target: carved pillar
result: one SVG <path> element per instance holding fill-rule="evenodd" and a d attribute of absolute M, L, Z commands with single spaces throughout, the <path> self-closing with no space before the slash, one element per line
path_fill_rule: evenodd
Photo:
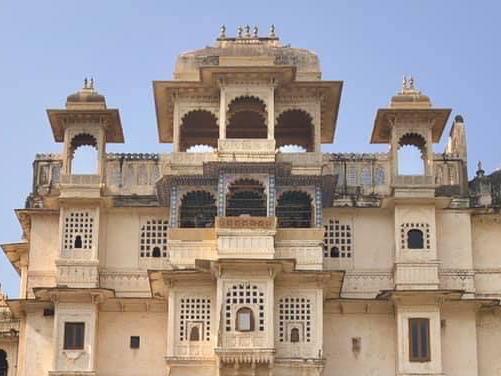
<path fill-rule="evenodd" d="M 167 350 L 167 356 L 174 356 L 174 352 L 175 328 L 175 293 L 172 288 L 169 288 L 168 295 L 168 310 L 167 317 L 168 315 L 167 330 L 167 347 L 166 352 Z"/>
<path fill-rule="evenodd" d="M 180 139 L 179 135 L 180 131 L 179 107 L 176 101 L 174 104 L 173 125 L 173 142 L 174 140 L 173 147 L 173 152 L 178 152 L 179 150 L 179 145 Z"/>
<path fill-rule="evenodd" d="M 226 139 L 226 94 L 224 86 L 220 86 L 220 100 L 219 121 L 219 138 L 222 139 Z"/>
<path fill-rule="evenodd" d="M 273 140 L 274 138 L 275 116 L 274 103 L 274 86 L 271 86 L 268 101 L 268 127 L 267 131 L 268 131 L 267 137 L 269 140 Z"/>

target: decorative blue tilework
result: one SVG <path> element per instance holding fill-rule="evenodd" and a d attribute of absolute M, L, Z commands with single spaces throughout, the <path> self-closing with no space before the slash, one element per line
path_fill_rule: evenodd
<path fill-rule="evenodd" d="M 170 219 L 171 217 L 170 223 L 170 227 L 174 228 L 177 227 L 177 187 L 173 186 L 172 188 L 171 186 L 170 205 Z"/>
<path fill-rule="evenodd" d="M 323 222 L 322 215 L 323 217 L 322 210 L 322 196 L 321 187 L 317 185 L 315 188 L 315 227 L 320 228 L 322 227 L 322 220 Z"/>
<path fill-rule="evenodd" d="M 224 214 L 224 209 L 225 205 L 224 204 L 224 176 L 223 174 L 219 174 L 218 183 L 218 216 L 223 218 Z"/>
<path fill-rule="evenodd" d="M 268 216 L 271 217 L 275 216 L 275 203 L 276 193 L 275 180 L 275 176 L 273 175 L 269 175 L 268 183 L 269 197 L 269 201 Z"/>

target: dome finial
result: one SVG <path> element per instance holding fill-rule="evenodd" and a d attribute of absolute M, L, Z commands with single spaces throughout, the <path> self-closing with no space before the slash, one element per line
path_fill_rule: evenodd
<path fill-rule="evenodd" d="M 239 26 L 237 29 L 237 38 L 242 38 L 243 28 Z"/>
<path fill-rule="evenodd" d="M 253 31 L 253 36 L 254 38 L 258 38 L 258 27 L 256 26 L 254 26 Z"/>
<path fill-rule="evenodd" d="M 92 90 L 94 89 L 94 80 L 91 76 L 89 88 Z"/>
<path fill-rule="evenodd" d="M 270 27 L 269 36 L 270 38 L 274 38 L 276 37 L 276 33 L 275 26 L 273 23 Z"/>
<path fill-rule="evenodd" d="M 245 27 L 245 36 L 246 38 L 250 38 L 251 36 L 250 31 L 250 27 L 251 26 L 247 25 Z"/>
<path fill-rule="evenodd" d="M 84 79 L 84 87 L 82 88 L 87 89 L 88 87 L 88 80 L 86 76 Z"/>
<path fill-rule="evenodd" d="M 221 26 L 219 32 L 219 38 L 222 39 L 226 38 L 225 32 L 226 34 L 226 28 L 224 24 L 222 25 Z"/>
<path fill-rule="evenodd" d="M 478 168 L 476 172 L 476 176 L 479 177 L 483 177 L 485 173 L 485 172 L 482 167 L 482 163 L 483 162 L 479 161 L 477 166 Z"/>

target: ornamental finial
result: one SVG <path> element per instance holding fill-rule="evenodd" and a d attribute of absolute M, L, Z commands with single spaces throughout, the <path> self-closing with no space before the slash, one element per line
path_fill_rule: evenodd
<path fill-rule="evenodd" d="M 84 79 L 84 87 L 82 88 L 87 89 L 88 87 L 88 80 L 86 76 Z"/>
<path fill-rule="evenodd" d="M 91 77 L 90 82 L 89 88 L 93 90 L 94 88 L 94 79 L 92 78 Z"/>
<path fill-rule="evenodd" d="M 242 38 L 242 35 L 243 31 L 242 27 L 238 27 L 237 30 L 237 38 Z"/>
<path fill-rule="evenodd" d="M 410 76 L 409 81 L 409 88 L 412 90 L 414 90 L 414 80 L 413 76 Z"/>
<path fill-rule="evenodd" d="M 254 38 L 258 38 L 258 27 L 256 26 L 254 26 L 253 31 L 253 36 Z"/>
<path fill-rule="evenodd" d="M 245 36 L 246 38 L 250 38 L 251 36 L 250 31 L 250 27 L 251 26 L 247 25 L 245 27 Z"/>
<path fill-rule="evenodd" d="M 219 32 L 219 38 L 223 39 L 226 38 L 225 32 L 226 34 L 226 28 L 224 24 L 222 25 L 221 26 Z"/>
<path fill-rule="evenodd" d="M 269 36 L 270 38 L 274 38 L 276 37 L 276 33 L 275 26 L 273 23 L 270 27 Z"/>

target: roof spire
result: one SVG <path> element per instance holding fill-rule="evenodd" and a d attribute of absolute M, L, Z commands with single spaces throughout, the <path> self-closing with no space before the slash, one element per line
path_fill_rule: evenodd
<path fill-rule="evenodd" d="M 92 90 L 94 90 L 94 80 L 91 76 L 89 88 Z"/>
<path fill-rule="evenodd" d="M 86 76 L 84 79 L 84 85 L 83 89 L 87 89 L 88 87 L 88 80 Z"/>

